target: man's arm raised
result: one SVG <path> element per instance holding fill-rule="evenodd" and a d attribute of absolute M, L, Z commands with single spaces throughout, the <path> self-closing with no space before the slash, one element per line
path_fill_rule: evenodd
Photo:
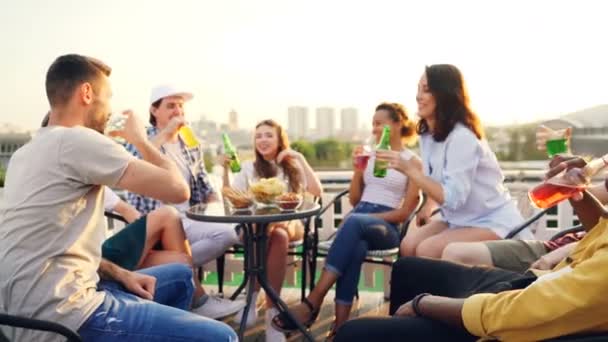
<path fill-rule="evenodd" d="M 124 130 L 113 132 L 113 134 L 122 137 L 135 146 L 144 160 L 139 160 L 135 159 L 130 161 L 123 175 L 116 186 L 120 188 L 165 202 L 174 203 L 180 203 L 190 199 L 190 192 L 189 187 L 175 164 L 161 153 L 148 139 L 143 125 L 137 117 L 130 110 L 123 113 L 127 118 Z"/>

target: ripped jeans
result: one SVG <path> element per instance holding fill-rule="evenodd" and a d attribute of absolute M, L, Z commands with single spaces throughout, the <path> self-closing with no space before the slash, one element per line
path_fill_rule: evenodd
<path fill-rule="evenodd" d="M 221 322 L 202 317 L 189 312 L 194 289 L 192 277 L 192 271 L 188 266 L 181 264 L 168 264 L 136 271 L 153 276 L 157 279 L 155 292 L 153 301 L 143 299 L 126 291 L 119 283 L 108 281 L 101 281 L 98 285 L 98 291 L 105 291 L 105 300 L 84 323 L 78 331 L 84 341 L 218 341 L 237 341 L 236 333 L 227 325 Z"/>
<path fill-rule="evenodd" d="M 399 246 L 399 233 L 396 225 L 375 217 L 369 214 L 389 211 L 394 209 L 383 205 L 366 202 L 360 202 L 347 216 L 339 229 L 326 258 L 325 270 L 337 274 L 336 292 L 335 301 L 341 304 L 348 305 L 352 304 L 359 280 L 362 265 L 368 250 L 389 249 Z"/>

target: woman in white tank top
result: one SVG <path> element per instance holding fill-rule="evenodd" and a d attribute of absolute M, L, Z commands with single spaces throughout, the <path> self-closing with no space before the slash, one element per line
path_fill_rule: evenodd
<path fill-rule="evenodd" d="M 354 167 L 354 173 L 350 186 L 349 199 L 354 208 L 344 220 L 328 253 L 325 266 L 316 287 L 302 303 L 292 308 L 295 317 L 306 325 L 312 324 L 316 318 L 320 306 L 329 289 L 336 283 L 335 320 L 330 336 L 334 334 L 338 327 L 348 319 L 359 279 L 361 266 L 366 256 L 368 250 L 387 249 L 399 246 L 400 236 L 397 226 L 412 213 L 418 202 L 418 188 L 401 173 L 390 169 L 384 178 L 373 177 L 374 158 L 370 157 L 366 167 L 361 169 Z M 410 142 L 416 138 L 414 123 L 410 121 L 403 106 L 396 103 L 381 103 L 376 109 L 373 120 L 373 134 L 378 142 L 385 124 L 390 127 L 390 148 L 415 163 L 421 168 L 421 162 L 412 152 L 403 147 L 405 142 Z M 285 331 L 296 330 L 295 325 L 284 314 L 273 318 L 273 324 L 277 329 Z M 363 151 L 360 145 L 353 153 L 353 166 L 355 160 Z"/>

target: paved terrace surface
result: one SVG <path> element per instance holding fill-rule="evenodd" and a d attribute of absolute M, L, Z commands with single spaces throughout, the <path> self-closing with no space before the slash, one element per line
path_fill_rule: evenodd
<path fill-rule="evenodd" d="M 359 300 L 354 302 L 351 314 L 351 318 L 370 316 L 388 316 L 389 302 L 384 300 L 382 292 L 361 292 Z M 311 328 L 311 332 L 316 341 L 324 341 L 327 333 L 329 330 L 334 318 L 334 290 L 329 292 L 324 301 L 318 318 Z M 244 342 L 265 342 L 265 312 L 263 309 L 259 311 L 258 319 L 255 326 L 248 329 L 245 335 Z M 291 288 L 289 289 L 284 289 L 281 296 L 284 301 L 289 305 L 297 304 L 300 300 L 300 290 Z M 289 341 L 306 341 L 300 333 L 295 333 L 287 337 Z M 238 329 L 238 325 L 234 323 L 233 318 L 229 317 L 223 321 L 232 326 L 235 330 Z M 258 298 L 258 307 L 263 307 L 263 297 L 262 293 Z M 225 287 L 226 294 L 230 295 L 235 288 L 233 287 Z M 205 285 L 206 289 L 214 290 L 213 286 Z"/>

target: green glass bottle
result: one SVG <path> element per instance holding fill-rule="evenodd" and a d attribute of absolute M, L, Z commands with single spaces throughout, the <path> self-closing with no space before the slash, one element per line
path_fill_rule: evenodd
<path fill-rule="evenodd" d="M 222 137 L 224 148 L 224 152 L 231 160 L 229 164 L 230 169 L 232 173 L 236 173 L 241 171 L 241 167 L 239 159 L 236 150 L 232 144 L 227 134 L 223 132 Z"/>
<path fill-rule="evenodd" d="M 385 125 L 381 136 L 380 141 L 375 150 L 390 150 L 390 126 Z M 375 177 L 383 178 L 386 177 L 388 164 L 384 161 L 380 161 L 376 159 L 375 161 L 373 173 Z"/>

